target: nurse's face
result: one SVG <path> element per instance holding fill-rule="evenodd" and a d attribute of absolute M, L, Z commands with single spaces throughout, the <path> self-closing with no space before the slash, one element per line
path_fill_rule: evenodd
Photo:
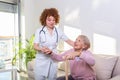
<path fill-rule="evenodd" d="M 84 47 L 84 43 L 81 37 L 77 37 L 75 42 L 74 43 L 74 49 L 76 50 L 80 50 Z"/>
<path fill-rule="evenodd" d="M 54 28 L 55 22 L 55 18 L 52 16 L 48 16 L 46 19 L 46 26 L 50 28 Z"/>

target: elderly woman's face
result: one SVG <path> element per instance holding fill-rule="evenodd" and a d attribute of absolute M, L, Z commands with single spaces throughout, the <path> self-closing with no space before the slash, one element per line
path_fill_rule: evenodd
<path fill-rule="evenodd" d="M 54 28 L 55 22 L 55 18 L 52 16 L 48 16 L 46 19 L 46 26 L 50 28 Z"/>
<path fill-rule="evenodd" d="M 84 47 L 84 43 L 82 39 L 80 38 L 82 37 L 77 37 L 75 42 L 74 43 L 74 49 L 80 50 L 81 49 Z"/>

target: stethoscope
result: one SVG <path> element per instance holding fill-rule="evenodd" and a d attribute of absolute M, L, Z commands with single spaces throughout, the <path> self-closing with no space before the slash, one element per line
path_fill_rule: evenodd
<path fill-rule="evenodd" d="M 46 27 L 42 27 L 42 28 L 39 33 L 39 38 L 41 43 L 42 42 L 46 42 L 46 35 L 44 34 L 46 34 L 44 30 L 42 30 Z M 57 36 L 56 43 L 58 43 L 58 33 L 56 28 L 55 26 L 56 38 Z M 41 41 L 41 40 L 40 36 L 43 31 L 44 36 L 45 36 L 43 40 Z"/>

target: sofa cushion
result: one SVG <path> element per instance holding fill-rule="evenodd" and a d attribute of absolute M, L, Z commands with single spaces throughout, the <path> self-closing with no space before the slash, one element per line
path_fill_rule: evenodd
<path fill-rule="evenodd" d="M 58 69 L 57 73 L 57 77 L 64 76 L 65 76 L 65 71 Z"/>
<path fill-rule="evenodd" d="M 59 62 L 58 65 L 58 69 L 64 71 L 65 71 L 65 62 Z M 70 66 L 68 61 L 68 71 L 70 74 Z"/>
<path fill-rule="evenodd" d="M 98 54 L 94 55 L 96 63 L 95 64 L 94 68 L 96 73 L 97 79 L 98 80 L 107 80 L 111 78 L 112 71 L 116 62 L 117 58 L 118 57 L 111 55 L 107 55 Z"/>
<path fill-rule="evenodd" d="M 118 76 L 115 76 L 108 80 L 120 80 L 120 75 L 116 75 Z"/>
<path fill-rule="evenodd" d="M 114 69 L 112 77 L 113 76 L 120 75 L 120 68 L 119 70 L 120 66 L 120 56 L 119 56 L 116 64 Z"/>

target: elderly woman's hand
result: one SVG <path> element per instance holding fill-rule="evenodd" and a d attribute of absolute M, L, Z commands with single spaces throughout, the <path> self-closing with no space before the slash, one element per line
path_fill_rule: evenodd
<path fill-rule="evenodd" d="M 69 53 L 71 54 L 67 54 L 64 56 L 63 57 L 64 60 L 71 60 L 75 58 L 75 57 L 74 53 Z"/>
<path fill-rule="evenodd" d="M 68 59 L 66 60 L 71 60 L 76 59 L 74 58 L 80 56 L 80 52 L 75 51 L 75 52 L 70 53 L 65 55 L 64 57 L 63 55 L 63 59 L 65 60 Z"/>

